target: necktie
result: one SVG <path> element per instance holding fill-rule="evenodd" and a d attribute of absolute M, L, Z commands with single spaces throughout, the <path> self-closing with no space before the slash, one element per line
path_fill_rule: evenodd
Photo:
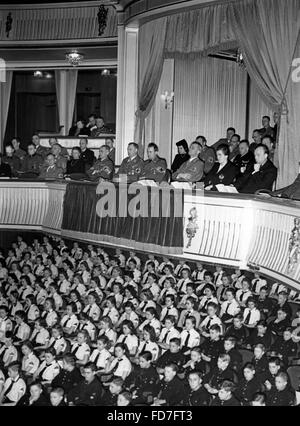
<path fill-rule="evenodd" d="M 121 361 L 123 360 L 121 359 L 119 360 L 118 358 L 117 362 L 112 371 L 112 373 L 115 373 L 117 370 Z"/>
<path fill-rule="evenodd" d="M 216 284 L 217 283 L 219 278 L 221 275 L 221 273 L 220 273 L 216 275 L 215 278 L 214 283 Z"/>
<path fill-rule="evenodd" d="M 91 308 L 92 310 L 92 305 L 89 305 L 89 307 L 87 311 L 86 312 L 87 315 L 90 316 Z"/>
<path fill-rule="evenodd" d="M 4 393 L 3 396 L 4 397 L 10 392 L 13 386 L 16 382 L 12 380 L 11 381 L 11 382 L 9 386 Z"/>
<path fill-rule="evenodd" d="M 212 319 L 210 317 L 207 323 L 206 328 L 208 330 L 209 330 L 211 323 Z"/>
<path fill-rule="evenodd" d="M 166 311 L 166 313 L 163 317 L 161 321 L 162 322 L 164 322 L 165 319 L 169 314 L 171 308 L 167 308 Z"/>
<path fill-rule="evenodd" d="M 148 342 L 144 342 L 144 343 L 141 349 L 140 353 L 143 353 L 145 350 L 147 343 Z"/>
<path fill-rule="evenodd" d="M 228 311 L 231 304 L 231 302 L 229 302 L 226 308 L 226 309 L 225 313 L 228 314 Z"/>
<path fill-rule="evenodd" d="M 97 362 L 98 362 L 100 355 L 100 351 L 95 358 L 94 363 L 97 367 Z"/>
<path fill-rule="evenodd" d="M 62 326 L 65 327 L 66 327 L 67 324 L 70 318 L 68 316 L 63 323 Z"/>
<path fill-rule="evenodd" d="M 259 281 L 259 279 L 257 279 L 254 281 L 253 288 L 253 292 L 256 293 L 257 293 L 257 285 Z"/>
<path fill-rule="evenodd" d="M 166 342 L 167 340 L 168 335 L 170 334 L 170 330 L 168 330 L 165 334 L 164 338 L 163 338 L 162 342 Z"/>
<path fill-rule="evenodd" d="M 121 343 L 125 343 L 125 342 L 127 338 L 127 337 L 125 334 L 122 338 Z"/>
<path fill-rule="evenodd" d="M 190 332 L 188 331 L 187 330 L 187 335 L 185 339 L 184 346 L 184 347 L 188 347 L 188 344 L 190 336 Z"/>
<path fill-rule="evenodd" d="M 249 324 L 251 316 L 251 312 L 250 309 L 244 321 L 244 324 Z"/>
<path fill-rule="evenodd" d="M 75 347 L 71 352 L 72 354 L 76 356 L 77 351 L 78 351 L 81 346 L 82 345 L 79 345 Z"/>
<path fill-rule="evenodd" d="M 44 368 L 40 371 L 39 375 L 42 380 L 42 376 L 45 371 L 45 370 L 50 366 L 46 364 Z"/>

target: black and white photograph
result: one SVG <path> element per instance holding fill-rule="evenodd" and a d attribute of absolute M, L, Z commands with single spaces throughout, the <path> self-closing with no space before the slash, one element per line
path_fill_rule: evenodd
<path fill-rule="evenodd" d="M 24 0 L 0 0 L 0 407 L 60 407 L 76 415 L 70 407 L 97 407 L 102 424 L 145 424 L 149 422 L 191 424 L 205 414 L 225 416 L 213 407 L 300 407 L 300 0 Z M 93 418 L 86 414 L 83 421 L 87 424 Z"/>

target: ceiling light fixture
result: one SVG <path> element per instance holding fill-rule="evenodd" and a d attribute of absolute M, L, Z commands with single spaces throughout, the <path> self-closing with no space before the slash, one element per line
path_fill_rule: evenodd
<path fill-rule="evenodd" d="M 78 66 L 83 61 L 84 55 L 80 54 L 79 54 L 77 50 L 75 50 L 71 52 L 66 54 L 66 60 L 74 67 Z"/>

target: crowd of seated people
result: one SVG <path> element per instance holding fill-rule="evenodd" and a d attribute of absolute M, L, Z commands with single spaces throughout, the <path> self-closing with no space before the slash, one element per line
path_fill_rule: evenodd
<path fill-rule="evenodd" d="M 299 357 L 300 323 L 299 294 L 280 283 L 271 282 L 257 272 L 248 272 L 186 261 L 127 251 L 50 238 L 45 236 L 27 242 L 19 235 L 17 241 L 0 252 L 0 405 L 37 406 L 45 405 L 172 406 L 253 406 L 257 405 L 278 406 L 298 405 L 295 366 Z"/>
<path fill-rule="evenodd" d="M 128 155 L 122 162 L 119 168 L 115 168 L 115 153 L 114 142 L 113 138 L 107 138 L 104 145 L 100 147 L 98 159 L 88 145 L 88 139 L 84 137 L 80 139 L 80 146 L 73 148 L 70 158 L 66 149 L 59 145 L 54 137 L 49 140 L 50 149 L 41 146 L 39 136 L 33 135 L 32 140 L 27 149 L 27 154 L 20 147 L 20 140 L 15 137 L 5 149 L 5 155 L 0 160 L 0 176 L 47 179 L 75 179 L 95 181 L 110 181 L 131 183 L 142 180 L 150 180 L 158 183 L 187 182 L 195 184 L 202 181 L 205 190 L 222 191 L 223 186 L 236 188 L 230 192 L 255 193 L 261 190 L 272 191 L 274 183 L 277 177 L 277 170 L 272 161 L 274 151 L 276 132 L 270 125 L 270 117 L 264 116 L 262 120 L 263 128 L 254 130 L 253 135 L 254 142 L 250 144 L 248 140 L 242 140 L 233 127 L 227 129 L 227 137 L 220 140 L 212 146 L 208 146 L 205 136 L 199 136 L 189 145 L 184 139 L 176 143 L 178 152 L 169 170 L 166 160 L 160 157 L 158 147 L 154 142 L 147 145 L 147 160 L 143 160 L 139 155 L 139 146 L 135 143 L 129 143 L 127 149 Z M 105 127 L 103 119 L 90 115 L 87 127 L 96 131 Z M 82 129 L 82 121 L 78 121 L 79 129 Z"/>

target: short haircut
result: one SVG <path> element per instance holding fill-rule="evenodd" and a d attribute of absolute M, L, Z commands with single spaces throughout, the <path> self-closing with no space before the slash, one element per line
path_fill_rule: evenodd
<path fill-rule="evenodd" d="M 218 324 L 214 324 L 210 327 L 210 331 L 215 331 L 219 333 L 221 333 L 221 328 Z"/>
<path fill-rule="evenodd" d="M 246 139 L 244 139 L 240 141 L 240 144 L 244 143 L 245 144 L 249 147 L 250 145 L 249 141 Z"/>
<path fill-rule="evenodd" d="M 288 374 L 284 372 L 279 372 L 281 373 L 278 373 L 276 377 L 278 377 L 285 381 L 287 384 L 288 382 Z"/>
<path fill-rule="evenodd" d="M 112 381 L 110 382 L 122 388 L 124 383 L 124 380 L 120 377 L 114 377 Z"/>
<path fill-rule="evenodd" d="M 201 148 L 202 150 L 202 145 L 197 141 L 195 141 L 190 144 L 192 145 L 197 145 L 200 151 Z"/>
<path fill-rule="evenodd" d="M 50 393 L 55 393 L 62 397 L 64 397 L 64 389 L 61 387 L 55 387 L 57 388 L 53 388 Z"/>
<path fill-rule="evenodd" d="M 269 155 L 269 149 L 266 145 L 262 144 L 260 144 L 254 149 L 256 150 L 260 148 L 263 148 L 265 154 Z"/>
<path fill-rule="evenodd" d="M 245 364 L 243 368 L 243 370 L 248 369 L 252 371 L 255 371 L 255 367 L 254 364 L 253 364 L 249 362 Z"/>
<path fill-rule="evenodd" d="M 143 352 L 139 355 L 139 356 L 143 358 L 147 361 L 151 361 L 152 360 L 152 356 L 151 352 L 147 351 Z"/>
<path fill-rule="evenodd" d="M 230 128 L 227 128 L 227 132 L 230 131 L 234 131 L 232 132 L 236 133 L 236 129 L 232 127 L 228 127 Z"/>
<path fill-rule="evenodd" d="M 94 373 L 97 369 L 97 368 L 94 362 L 87 362 L 84 366 L 83 368 L 86 369 L 91 369 Z"/>
<path fill-rule="evenodd" d="M 148 146 L 148 148 L 153 148 L 155 152 L 158 152 L 158 146 L 154 143 L 149 143 Z"/>
<path fill-rule="evenodd" d="M 254 394 L 252 398 L 252 402 L 258 402 L 262 404 L 266 403 L 266 394 L 262 392 L 258 392 Z"/>
<path fill-rule="evenodd" d="M 74 355 L 70 353 L 68 353 L 63 356 L 63 360 L 68 364 L 74 366 L 76 365 L 76 359 Z"/>
<path fill-rule="evenodd" d="M 173 338 L 171 339 L 170 339 L 169 343 L 172 344 L 170 343 L 174 343 L 178 346 L 180 346 L 181 342 L 182 341 L 178 338 Z"/>
<path fill-rule="evenodd" d="M 224 354 L 219 354 L 218 359 L 222 360 L 222 361 L 230 363 L 230 355 L 223 353 Z"/>
<path fill-rule="evenodd" d="M 229 156 L 229 147 L 227 145 L 223 144 L 222 144 L 218 146 L 216 150 L 218 153 L 218 151 L 222 151 L 222 152 L 225 156 Z"/>
<path fill-rule="evenodd" d="M 138 144 L 134 142 L 131 142 L 127 145 L 130 146 L 131 145 L 135 147 L 137 151 L 139 148 Z"/>
<path fill-rule="evenodd" d="M 221 385 L 221 388 L 228 392 L 232 392 L 235 388 L 235 384 L 232 381 L 228 380 L 224 380 Z"/>
<path fill-rule="evenodd" d="M 173 372 L 177 373 L 178 371 L 178 367 L 177 365 L 173 363 L 170 363 L 166 365 L 165 368 L 170 368 L 174 371 Z"/>
<path fill-rule="evenodd" d="M 261 118 L 263 119 L 268 119 L 270 122 L 270 117 L 266 115 Z"/>
<path fill-rule="evenodd" d="M 240 143 L 241 137 L 240 135 L 235 133 L 236 134 L 232 135 L 232 139 L 234 137 L 236 137 Z"/>

